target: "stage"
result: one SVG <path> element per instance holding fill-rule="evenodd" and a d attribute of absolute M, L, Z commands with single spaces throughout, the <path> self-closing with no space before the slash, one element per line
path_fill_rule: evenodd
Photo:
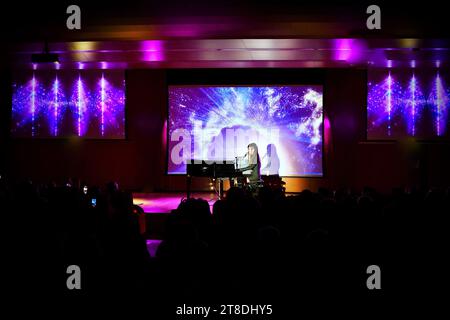
<path fill-rule="evenodd" d="M 140 228 L 141 232 L 147 240 L 147 244 L 150 254 L 154 255 L 156 248 L 159 244 L 159 240 L 163 239 L 166 219 L 168 215 L 172 210 L 176 209 L 182 200 L 186 198 L 186 192 L 167 192 L 165 193 L 133 193 L 133 203 L 141 207 L 144 211 L 144 215 L 141 215 L 139 219 Z M 218 195 L 213 192 L 191 192 L 191 198 L 201 198 L 209 202 L 211 213 L 213 204 L 218 200 Z"/>
<path fill-rule="evenodd" d="M 143 209 L 146 214 L 166 214 L 177 208 L 181 201 L 186 198 L 186 192 L 167 192 L 165 193 L 133 193 L 133 203 L 139 206 Z M 218 195 L 214 192 L 191 192 L 191 198 L 201 198 L 209 202 L 212 213 L 212 207 L 216 200 L 218 200 Z"/>
<path fill-rule="evenodd" d="M 139 221 L 141 233 L 146 237 L 144 238 L 154 240 L 163 239 L 165 224 L 168 215 L 172 210 L 176 209 L 182 200 L 186 198 L 186 192 L 165 192 L 163 193 L 133 193 L 133 203 L 143 208 L 144 214 L 140 216 Z M 212 213 L 214 204 L 219 198 L 215 192 L 191 192 L 191 198 L 201 198 L 209 202 L 211 214 Z M 286 193 L 287 196 L 294 194 L 292 193 Z"/>

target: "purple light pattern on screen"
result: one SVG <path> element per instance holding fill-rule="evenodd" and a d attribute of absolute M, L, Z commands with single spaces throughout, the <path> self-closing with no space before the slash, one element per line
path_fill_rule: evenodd
<path fill-rule="evenodd" d="M 101 92 L 101 131 L 103 137 L 104 135 L 104 125 L 105 125 L 104 121 L 105 103 L 105 82 L 104 75 L 102 72 L 102 79 L 100 80 Z"/>
<path fill-rule="evenodd" d="M 285 176 L 322 175 L 322 141 L 323 107 L 322 86 L 290 86 L 238 86 L 234 87 L 194 86 L 169 86 L 169 149 L 168 172 L 175 174 L 186 173 L 186 165 L 172 162 L 171 155 L 174 147 L 179 141 L 170 141 L 175 130 L 182 128 L 192 133 L 192 154 L 186 155 L 186 159 L 198 159 L 211 160 L 210 147 L 214 140 L 227 134 L 227 130 L 252 130 L 256 132 L 255 141 L 251 139 L 231 146 L 224 141 L 227 155 L 242 156 L 246 151 L 247 144 L 251 142 L 257 142 L 262 163 L 261 175 L 266 173 L 263 169 L 268 158 L 268 145 L 274 145 L 279 161 L 279 174 Z M 195 145 L 203 146 L 200 151 L 196 149 Z M 200 129 L 203 135 L 198 134 Z"/>
<path fill-rule="evenodd" d="M 387 79 L 387 89 L 386 98 L 388 117 L 388 135 L 391 135 L 391 128 L 392 108 L 392 77 L 390 71 Z"/>
<path fill-rule="evenodd" d="M 430 97 L 431 102 L 434 107 L 435 121 L 435 130 L 437 136 L 442 136 L 448 128 L 447 129 L 448 124 L 447 120 L 448 120 L 449 97 L 449 93 L 445 89 L 442 78 L 438 72 L 434 81 L 434 85 Z"/>
<path fill-rule="evenodd" d="M 19 81 L 13 84 L 12 115 L 12 135 L 19 137 L 66 137 L 71 136 L 101 138 L 124 138 L 124 131 L 125 93 L 123 76 L 113 84 L 108 81 L 108 75 L 104 72 L 95 74 L 94 78 L 99 76 L 98 87 L 92 84 L 93 75 L 85 76 L 85 71 L 76 71 L 76 75 L 65 73 L 65 78 L 61 79 L 58 71 L 51 74 L 45 73 L 38 75 L 34 72 L 30 81 L 24 84 Z M 65 88 L 71 88 L 67 92 Z"/>
<path fill-rule="evenodd" d="M 58 132 L 58 128 L 57 124 L 58 120 L 58 98 L 59 86 L 59 82 L 57 76 L 55 77 L 55 81 L 53 85 L 54 106 L 54 113 L 53 130 L 54 136 L 57 136 Z"/>
<path fill-rule="evenodd" d="M 35 122 L 36 104 L 36 79 L 34 74 L 33 72 L 32 85 L 32 93 L 31 104 L 32 122 L 32 133 L 33 137 L 35 133 L 35 128 L 34 124 Z"/>
<path fill-rule="evenodd" d="M 106 136 L 106 131 L 112 127 L 116 127 L 120 124 L 123 129 L 124 121 L 124 117 L 125 95 L 123 90 L 119 90 L 110 83 L 104 73 L 102 73 L 102 77 L 99 81 L 97 91 L 94 97 L 96 108 L 95 110 L 100 111 L 100 130 L 102 136 Z"/>
<path fill-rule="evenodd" d="M 450 93 L 438 71 L 432 74 L 419 73 L 415 70 L 405 71 L 395 71 L 396 75 L 393 75 L 394 71 L 386 70 L 384 79 L 379 75 L 373 75 L 368 84 L 368 104 L 367 108 L 368 126 L 368 138 L 383 139 L 394 139 L 404 137 L 413 137 L 426 139 L 448 135 L 448 114 Z M 429 95 L 423 92 L 428 89 Z"/>
<path fill-rule="evenodd" d="M 75 92 L 76 92 L 76 95 L 74 95 L 74 99 L 77 107 L 76 117 L 77 125 L 77 132 L 78 136 L 82 136 L 82 134 L 84 134 L 85 123 L 89 120 L 85 118 L 88 116 L 86 112 L 87 110 L 85 101 L 87 100 L 87 97 L 82 80 L 81 79 L 81 75 L 80 75 L 77 82 L 77 87 Z"/>
<path fill-rule="evenodd" d="M 420 84 L 414 73 L 413 74 L 409 82 L 408 90 L 405 93 L 406 97 L 405 106 L 405 113 L 407 121 L 407 130 L 408 134 L 414 137 L 416 136 L 417 119 L 421 120 L 423 116 L 423 112 L 426 102 L 426 100 L 421 88 Z"/>

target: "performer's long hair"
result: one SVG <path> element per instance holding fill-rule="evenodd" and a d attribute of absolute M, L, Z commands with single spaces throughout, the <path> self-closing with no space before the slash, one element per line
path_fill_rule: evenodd
<path fill-rule="evenodd" d="M 254 150 L 254 152 L 251 156 L 249 150 L 248 152 L 248 156 L 249 164 L 257 164 L 258 166 L 258 172 L 260 172 L 261 162 L 258 151 L 258 147 L 257 147 L 256 143 L 251 143 L 248 145 L 248 149 L 251 148 L 255 149 Z"/>

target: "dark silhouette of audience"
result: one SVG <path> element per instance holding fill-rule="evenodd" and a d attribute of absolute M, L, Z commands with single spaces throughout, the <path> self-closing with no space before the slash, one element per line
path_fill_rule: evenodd
<path fill-rule="evenodd" d="M 54 182 L 42 186 L 29 181 L 9 186 L 3 179 L 0 185 L 0 204 L 4 221 L 11 226 L 8 238 L 17 266 L 11 267 L 18 276 L 8 279 L 17 292 L 44 289 L 62 295 L 110 295 L 131 294 L 151 296 L 166 301 L 171 300 L 213 302 L 225 303 L 223 299 L 233 299 L 247 303 L 266 301 L 283 297 L 284 303 L 298 299 L 287 292 L 294 292 L 322 299 L 347 292 L 358 295 L 370 294 L 366 287 L 366 267 L 375 263 L 385 270 L 382 282 L 392 290 L 425 289 L 433 290 L 448 265 L 444 253 L 449 239 L 446 222 L 450 207 L 450 189 L 432 189 L 425 191 L 397 188 L 388 195 L 377 193 L 373 188 L 364 188 L 360 193 L 345 189 L 333 190 L 321 187 L 316 193 L 306 189 L 298 194 L 287 196 L 279 190 L 261 188 L 257 195 L 238 188 L 231 188 L 224 199 L 215 202 L 211 213 L 209 203 L 205 200 L 192 198 L 183 201 L 167 217 L 164 236 L 154 258 L 149 256 L 145 240 L 139 229 L 138 216 L 142 211 L 134 206 L 131 193 L 121 190 L 116 182 L 108 183 L 105 188 L 85 187 L 86 183 L 73 179 L 59 186 Z M 66 267 L 72 264 L 79 265 L 83 271 L 82 290 L 78 292 L 66 290 Z M 39 272 L 38 283 L 30 287 L 29 265 Z"/>

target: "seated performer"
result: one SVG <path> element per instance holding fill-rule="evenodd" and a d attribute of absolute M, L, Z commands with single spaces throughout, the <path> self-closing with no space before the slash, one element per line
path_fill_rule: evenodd
<path fill-rule="evenodd" d="M 248 146 L 248 150 L 243 160 L 246 161 L 246 166 L 237 169 L 242 172 L 244 176 L 248 178 L 249 184 L 256 183 L 260 180 L 260 170 L 261 164 L 256 143 L 250 143 Z"/>

